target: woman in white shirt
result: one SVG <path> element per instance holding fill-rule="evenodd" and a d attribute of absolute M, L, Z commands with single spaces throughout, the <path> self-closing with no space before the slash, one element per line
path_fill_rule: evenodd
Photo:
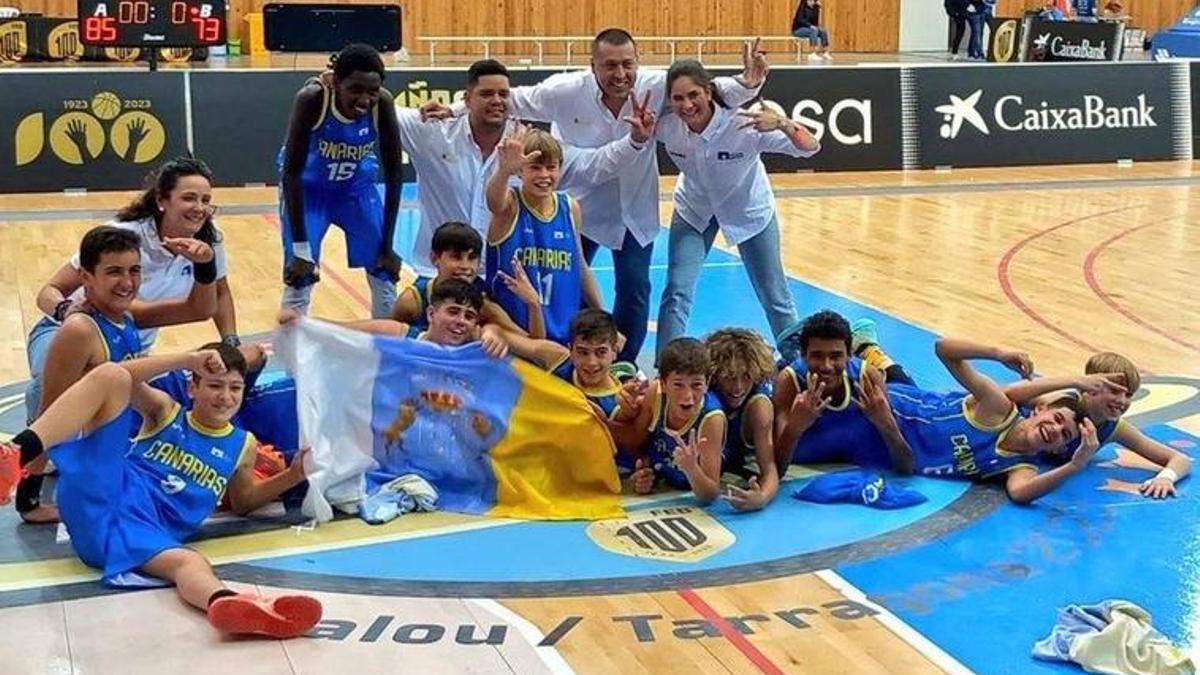
<path fill-rule="evenodd" d="M 237 344 L 236 314 L 226 278 L 226 259 L 221 233 L 213 221 L 211 171 L 202 161 L 190 158 L 179 158 L 165 163 L 152 177 L 150 186 L 132 202 L 117 213 L 110 225 L 136 232 L 140 238 L 141 286 L 130 311 L 139 330 L 143 351 L 149 351 L 155 341 L 158 327 L 213 319 L 224 342 Z M 46 315 L 35 325 L 27 339 L 27 355 L 34 384 L 26 394 L 30 417 L 35 414 L 40 395 L 36 384 L 40 381 L 49 345 L 63 318 L 82 301 L 78 253 L 56 271 L 37 296 L 37 305 Z"/>
<path fill-rule="evenodd" d="M 750 280 L 775 337 L 797 322 L 797 312 L 780 259 L 780 239 L 774 197 L 760 154 L 766 151 L 807 158 L 819 151 L 819 143 L 806 128 L 767 109 L 756 112 L 729 110 L 716 90 L 710 73 L 697 61 L 685 60 L 674 63 L 666 76 L 667 95 L 672 111 L 659 123 L 656 135 L 681 172 L 673 197 L 674 211 L 670 230 L 667 285 L 662 296 L 658 320 L 657 347 L 659 353 L 671 340 L 685 335 L 698 277 L 719 229 L 729 243 L 736 245 Z"/>

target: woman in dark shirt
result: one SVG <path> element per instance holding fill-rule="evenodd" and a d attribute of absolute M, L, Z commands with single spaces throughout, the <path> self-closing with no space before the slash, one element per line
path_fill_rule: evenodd
<path fill-rule="evenodd" d="M 792 34 L 798 38 L 808 38 L 813 51 L 808 57 L 810 61 L 827 60 L 833 60 L 829 52 L 829 38 L 827 30 L 820 25 L 820 15 L 821 5 L 820 0 L 801 0 L 793 19 Z"/>

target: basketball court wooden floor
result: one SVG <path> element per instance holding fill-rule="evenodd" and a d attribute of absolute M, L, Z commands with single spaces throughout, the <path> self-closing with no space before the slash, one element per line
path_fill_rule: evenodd
<path fill-rule="evenodd" d="M 1058 606 L 1122 597 L 1148 608 L 1162 632 L 1195 652 L 1200 640 L 1200 499 L 1187 479 L 1177 500 L 1154 503 L 1127 492 L 1150 472 L 1110 445 L 1088 470 L 1031 508 L 1013 507 L 992 488 L 914 478 L 905 482 L 930 498 L 926 504 L 898 512 L 798 503 L 789 494 L 822 467 L 796 467 L 777 500 L 763 512 L 737 515 L 721 503 L 705 511 L 677 493 L 630 501 L 626 523 L 520 523 L 440 513 L 407 516 L 379 528 L 347 520 L 312 529 L 283 518 L 211 523 L 198 547 L 220 564 L 220 573 L 246 587 L 308 589 L 325 602 L 326 619 L 310 637 L 285 643 L 221 640 L 166 590 L 114 594 L 102 588 L 50 528 L 18 527 L 9 511 L 0 520 L 0 670 L 6 673 L 138 673 L 143 672 L 358 673 L 937 672 L 1031 673 L 1075 670 L 1030 660 L 1031 645 L 1050 630 Z M 1132 356 L 1147 373 L 1131 418 L 1155 437 L 1193 454 L 1200 431 L 1200 314 L 1193 294 L 1200 249 L 1200 176 L 1186 163 L 897 173 L 777 176 L 784 257 L 802 313 L 826 307 L 877 320 L 883 343 L 928 387 L 952 385 L 931 354 L 934 335 L 955 334 L 1028 350 L 1042 373 L 1074 372 L 1092 351 L 1109 348 Z M 37 318 L 32 299 L 42 281 L 68 256 L 82 234 L 128 196 L 0 196 L 0 433 L 19 430 L 25 363 L 22 335 Z M 278 299 L 279 258 L 273 190 L 219 190 L 231 256 L 231 279 L 243 334 L 266 334 Z M 692 327 L 697 335 L 728 322 L 766 328 L 737 259 L 715 250 L 704 273 Z M 343 267 L 344 250 L 334 236 L 313 313 L 337 319 L 365 315 L 365 283 Z M 164 330 L 159 349 L 190 348 L 214 335 L 211 325 Z M 663 288 L 666 235 L 655 252 L 655 290 Z M 611 287 L 611 269 L 597 261 L 601 286 Z"/>

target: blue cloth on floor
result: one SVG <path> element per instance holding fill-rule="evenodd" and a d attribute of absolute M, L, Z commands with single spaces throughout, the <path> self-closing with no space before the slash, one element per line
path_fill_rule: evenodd
<path fill-rule="evenodd" d="M 877 509 L 899 509 L 923 503 L 928 500 L 924 495 L 914 490 L 890 484 L 878 473 L 859 470 L 852 470 L 818 476 L 792 494 L 795 499 L 820 503 L 859 503 Z"/>
<path fill-rule="evenodd" d="M 436 489 L 424 479 L 414 474 L 406 474 L 380 485 L 374 490 L 368 493 L 367 497 L 359 504 L 359 513 L 363 520 L 370 524 L 384 524 L 406 513 L 414 511 L 435 511 L 438 494 Z"/>

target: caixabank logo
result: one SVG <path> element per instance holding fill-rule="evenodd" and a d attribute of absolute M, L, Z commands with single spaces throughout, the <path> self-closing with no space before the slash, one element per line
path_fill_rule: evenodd
<path fill-rule="evenodd" d="M 100 91 L 87 98 L 71 98 L 62 101 L 62 110 L 56 114 L 41 111 L 31 112 L 20 120 L 14 131 L 15 165 L 20 167 L 32 164 L 48 154 L 68 165 L 85 165 L 97 160 L 106 152 L 111 152 L 121 160 L 137 164 L 150 163 L 161 155 L 166 142 L 166 132 L 162 123 L 153 113 L 153 102 L 148 99 L 124 99 L 113 91 Z"/>

